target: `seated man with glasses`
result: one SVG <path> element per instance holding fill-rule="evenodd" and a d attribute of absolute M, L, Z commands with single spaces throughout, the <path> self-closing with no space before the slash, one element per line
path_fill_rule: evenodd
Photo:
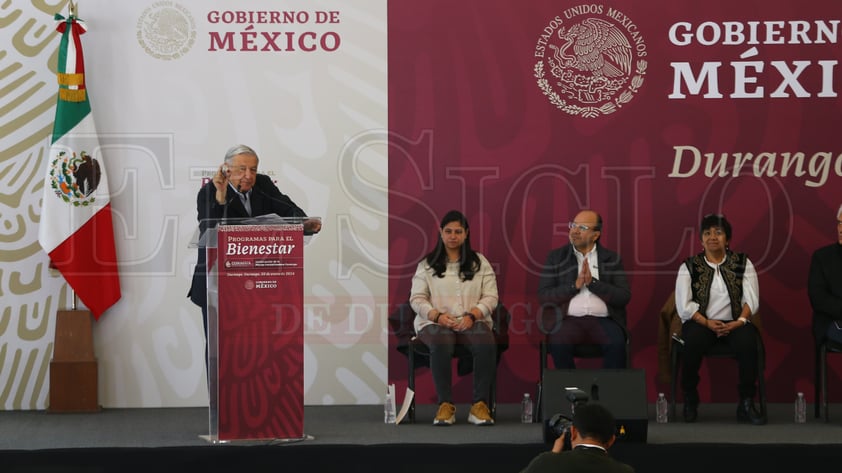
<path fill-rule="evenodd" d="M 601 246 L 598 242 L 602 232 L 603 224 L 601 216 L 593 210 L 582 210 L 569 225 L 570 231 L 568 244 L 550 251 L 541 274 L 538 291 L 539 300 L 543 308 L 543 329 L 548 335 L 548 348 L 557 369 L 575 369 L 574 348 L 580 344 L 597 345 L 602 348 L 604 368 L 623 368 L 627 367 L 626 352 L 626 305 L 630 302 L 631 292 L 621 258 L 618 254 Z"/>

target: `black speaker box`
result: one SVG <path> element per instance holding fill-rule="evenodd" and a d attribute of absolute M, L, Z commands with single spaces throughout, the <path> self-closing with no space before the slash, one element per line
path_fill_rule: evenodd
<path fill-rule="evenodd" d="M 589 396 L 588 403 L 600 403 L 611 411 L 617 422 L 617 441 L 628 442 L 646 442 L 648 427 L 648 413 L 645 378 L 645 369 L 603 369 L 589 370 L 585 369 L 557 370 L 546 369 L 541 388 L 541 417 L 547 430 L 547 422 L 555 413 L 571 417 L 571 404 L 565 397 L 565 388 L 579 388 Z M 545 440 L 549 433 L 545 432 Z"/>

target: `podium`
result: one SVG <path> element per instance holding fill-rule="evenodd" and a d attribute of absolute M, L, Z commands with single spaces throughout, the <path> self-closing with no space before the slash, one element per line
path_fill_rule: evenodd
<path fill-rule="evenodd" d="M 207 265 L 207 322 L 209 409 L 209 440 L 214 443 L 238 440 L 299 440 L 307 438 L 303 431 L 303 280 L 304 259 L 303 248 L 310 238 L 304 235 L 304 221 L 312 218 L 282 218 L 275 215 L 240 219 L 202 220 L 190 246 L 205 252 Z"/>

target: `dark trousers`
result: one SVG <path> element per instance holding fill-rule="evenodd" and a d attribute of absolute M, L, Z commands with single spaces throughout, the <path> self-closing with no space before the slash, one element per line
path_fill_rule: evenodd
<path fill-rule="evenodd" d="M 559 328 L 549 333 L 548 349 L 553 359 L 554 365 L 557 369 L 575 369 L 574 353 L 576 345 L 601 345 L 603 356 L 603 368 L 627 368 L 626 357 L 626 336 L 621 326 L 610 318 L 589 316 L 579 317 L 565 316 Z"/>
<path fill-rule="evenodd" d="M 756 383 L 758 376 L 758 353 L 757 346 L 759 333 L 754 325 L 750 324 L 733 331 L 728 336 L 718 337 L 713 331 L 702 325 L 689 320 L 682 325 L 682 337 L 685 342 L 682 354 L 682 363 L 681 384 L 687 402 L 698 403 L 698 395 L 697 388 L 699 380 L 699 370 L 704 356 L 715 343 L 727 343 L 736 354 L 738 369 L 738 391 L 740 399 L 754 398 L 756 391 Z"/>
<path fill-rule="evenodd" d="M 446 402 L 452 402 L 452 359 L 456 345 L 461 344 L 470 351 L 473 359 L 473 397 L 472 402 L 484 401 L 488 404 L 491 385 L 496 374 L 496 343 L 493 333 L 487 323 L 477 322 L 470 329 L 460 332 L 456 332 L 440 325 L 434 324 L 427 325 L 418 334 L 418 338 L 430 349 L 430 367 L 439 403 Z"/>

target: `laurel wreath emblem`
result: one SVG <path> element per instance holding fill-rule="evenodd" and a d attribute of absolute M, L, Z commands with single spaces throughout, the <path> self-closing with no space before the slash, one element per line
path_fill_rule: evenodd
<path fill-rule="evenodd" d="M 75 206 L 87 206 L 91 204 L 95 201 L 95 193 L 90 193 L 87 197 L 80 187 L 74 174 L 79 165 L 83 162 L 87 153 L 83 150 L 78 158 L 75 152 L 69 155 L 65 151 L 61 151 L 52 162 L 49 177 L 51 187 L 57 196 L 67 203 L 71 203 Z"/>
<path fill-rule="evenodd" d="M 568 103 L 554 90 L 545 76 L 544 65 L 543 61 L 538 61 L 534 67 L 534 76 L 537 80 L 537 84 L 549 101 L 559 109 L 571 115 L 587 118 L 593 118 L 603 115 L 607 115 L 615 112 L 625 104 L 630 102 L 644 82 L 644 78 L 648 64 L 646 60 L 638 60 L 635 65 L 635 74 L 631 79 L 629 87 L 620 94 L 617 98 L 612 101 L 607 102 L 598 107 L 590 106 L 585 107 Z"/>
<path fill-rule="evenodd" d="M 175 60 L 181 58 L 190 51 L 196 42 L 197 33 L 194 20 L 188 9 L 178 3 L 168 2 L 157 2 L 143 12 L 137 23 L 137 38 L 138 42 L 145 52 L 156 59 L 167 60 Z"/>

